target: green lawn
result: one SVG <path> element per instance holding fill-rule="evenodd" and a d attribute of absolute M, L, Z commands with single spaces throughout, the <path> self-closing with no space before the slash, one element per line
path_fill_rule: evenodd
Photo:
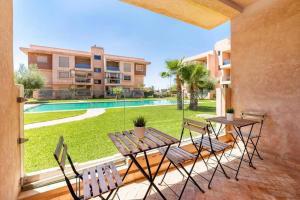
<path fill-rule="evenodd" d="M 82 110 L 78 111 L 72 111 L 56 112 L 38 113 L 25 113 L 24 116 L 24 124 L 27 124 L 41 122 L 52 120 L 65 118 L 80 115 L 86 112 L 85 110 Z"/>
<path fill-rule="evenodd" d="M 137 115 L 144 115 L 148 122 L 147 126 L 151 126 L 163 131 L 178 138 L 180 134 L 182 119 L 182 111 L 176 110 L 176 106 L 152 106 L 144 107 L 126 108 L 125 113 L 123 108 L 117 108 L 107 109 L 103 115 L 85 120 L 36 129 L 28 130 L 25 131 L 25 137 L 30 139 L 25 144 L 25 166 L 26 172 L 30 172 L 57 166 L 53 157 L 53 152 L 57 143 L 59 136 L 63 135 L 68 146 L 68 150 L 75 162 L 82 162 L 97 159 L 117 153 L 117 149 L 113 145 L 107 135 L 108 133 L 116 131 L 121 131 L 125 129 L 132 129 L 133 127 L 132 121 Z M 201 120 L 201 118 L 195 116 L 201 113 L 215 114 L 215 101 L 209 100 L 200 101 L 198 111 L 193 111 L 185 110 L 185 117 Z M 125 117 L 125 124 L 124 121 L 124 115 Z"/>

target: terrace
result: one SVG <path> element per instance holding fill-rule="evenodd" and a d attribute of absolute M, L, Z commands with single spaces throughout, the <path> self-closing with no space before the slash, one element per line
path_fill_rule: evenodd
<path fill-rule="evenodd" d="M 91 62 L 89 57 L 82 57 L 76 56 L 75 59 L 75 70 L 91 70 Z"/>
<path fill-rule="evenodd" d="M 224 178 L 223 174 L 216 173 L 211 190 L 207 189 L 206 184 L 199 175 L 208 175 L 209 170 L 205 169 L 201 160 L 197 162 L 193 177 L 205 190 L 204 195 L 193 185 L 188 183 L 182 199 L 299 199 L 300 170 L 299 149 L 300 94 L 299 67 L 299 39 L 300 31 L 298 10 L 300 3 L 292 0 L 284 1 L 245 0 L 221 1 L 175 1 L 171 0 L 161 1 L 126 0 L 124 1 L 207 29 L 213 28 L 230 19 L 231 23 L 231 37 L 232 45 L 230 58 L 231 62 L 231 88 L 222 88 L 222 99 L 216 101 L 223 106 L 220 114 L 224 116 L 225 108 L 234 107 L 236 111 L 236 117 L 244 110 L 252 110 L 266 113 L 266 118 L 263 130 L 263 135 L 260 141 L 259 148 L 264 160 L 254 159 L 255 170 L 246 164 L 242 164 L 239 180 Z M 1 45 L 0 62 L 0 82 L 5 83 L 6 87 L 1 87 L 1 106 L 0 145 L 1 149 L 0 162 L 0 174 L 2 178 L 0 189 L 0 199 L 72 199 L 65 183 L 60 181 L 62 177 L 57 167 L 54 173 L 38 174 L 32 177 L 39 181 L 43 177 L 54 179 L 56 183 L 24 191 L 20 191 L 26 181 L 23 156 L 24 151 L 23 110 L 23 91 L 22 86 L 15 86 L 13 79 L 12 48 L 12 31 L 13 5 L 12 0 L 0 1 L 0 30 L 1 34 L 0 41 Z M 146 108 L 154 126 L 168 133 L 178 135 L 178 129 L 181 123 L 180 113 L 161 112 L 160 108 L 153 106 Z M 141 199 L 149 184 L 137 169 L 133 167 L 130 171 L 126 181 L 128 184 L 119 190 L 120 199 Z M 84 124 L 89 126 L 94 132 L 78 140 L 91 142 L 99 140 L 99 135 L 97 131 L 103 123 L 98 118 L 90 121 L 77 122 L 76 126 L 69 124 L 67 128 L 72 129 L 85 129 Z M 172 170 L 167 176 L 165 181 L 171 184 L 171 189 L 179 192 L 183 184 L 180 174 L 176 170 Z M 115 123 L 112 119 L 124 117 L 115 110 L 110 110 L 106 118 L 117 131 L 128 129 L 128 122 L 123 124 Z M 49 148 L 53 149 L 57 141 L 48 137 L 54 134 L 43 129 L 45 138 L 49 143 L 37 150 L 33 145 L 30 150 L 39 154 L 43 154 L 43 150 Z M 151 155 L 150 162 L 151 169 L 156 169 L 161 155 L 154 151 Z M 164 185 L 158 187 L 168 199 L 177 199 L 171 190 Z M 91 144 L 81 147 L 70 143 L 71 153 L 77 152 L 73 149 L 79 149 L 83 152 L 91 151 Z M 177 115 L 178 122 L 170 122 L 171 126 L 156 120 L 158 116 L 168 120 L 172 116 Z M 101 139 L 101 146 L 111 154 L 117 153 L 111 149 L 111 143 Z M 130 159 L 117 168 L 121 175 L 125 174 Z M 233 139 L 225 133 L 219 140 L 231 144 Z M 184 148 L 192 154 L 195 150 L 190 142 L 186 141 Z M 237 159 L 228 160 L 224 157 L 222 161 L 231 166 L 236 165 Z M 152 189 L 147 199 L 156 199 L 160 196 Z M 87 161 L 91 160 L 87 154 L 81 154 L 80 161 Z M 55 133 L 69 130 L 62 126 L 56 129 Z M 146 170 L 147 161 L 142 158 L 138 158 Z M 160 173 L 166 169 L 168 161 L 164 161 Z M 132 110 L 128 110 L 130 114 L 138 112 L 138 108 Z M 108 160 L 96 160 L 97 164 Z M 284 53 L 279 53 L 278 49 L 282 49 Z M 277 80 L 282 80 L 279 86 Z M 229 176 L 234 177 L 229 170 Z M 161 174 L 156 181 L 161 180 Z M 156 107 L 159 110 L 153 113 Z M 187 168 L 191 167 L 189 162 Z M 105 128 L 104 132 L 109 133 Z"/>

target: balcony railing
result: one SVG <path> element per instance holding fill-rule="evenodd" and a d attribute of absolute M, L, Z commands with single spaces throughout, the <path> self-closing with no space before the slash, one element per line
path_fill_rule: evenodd
<path fill-rule="evenodd" d="M 75 80 L 76 83 L 91 83 L 91 79 L 89 78 L 76 77 Z"/>
<path fill-rule="evenodd" d="M 76 65 L 75 63 L 75 68 L 84 69 L 91 69 L 91 65 L 88 63 L 77 63 Z"/>
<path fill-rule="evenodd" d="M 117 66 L 108 66 L 105 68 L 109 71 L 120 71 L 120 68 Z"/>
<path fill-rule="evenodd" d="M 230 60 L 231 59 L 226 59 L 224 60 L 223 61 L 223 65 L 227 65 L 231 63 Z"/>
<path fill-rule="evenodd" d="M 108 84 L 120 84 L 121 80 L 120 82 L 120 79 L 108 78 L 107 79 L 106 77 L 105 82 Z"/>

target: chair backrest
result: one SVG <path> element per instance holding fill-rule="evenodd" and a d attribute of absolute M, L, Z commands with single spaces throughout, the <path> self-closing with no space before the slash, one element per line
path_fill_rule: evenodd
<path fill-rule="evenodd" d="M 263 122 L 265 117 L 265 113 L 254 112 L 250 111 L 244 111 L 241 113 L 241 117 L 244 119 L 247 119 L 257 121 L 261 123 Z"/>
<path fill-rule="evenodd" d="M 61 136 L 59 139 L 58 143 L 57 144 L 56 149 L 54 153 L 54 156 L 59 166 L 63 173 L 64 173 L 67 156 L 67 146 L 68 145 L 64 144 L 64 138 Z"/>
<path fill-rule="evenodd" d="M 241 117 L 244 119 L 247 119 L 256 121 L 260 123 L 259 134 L 258 132 L 259 137 L 261 135 L 261 131 L 263 126 L 263 124 L 266 114 L 264 113 L 249 111 L 244 111 L 241 113 Z"/>
<path fill-rule="evenodd" d="M 184 118 L 183 121 L 183 128 L 186 128 L 191 131 L 196 132 L 202 135 L 206 134 L 207 132 L 208 134 L 208 125 L 206 123 L 190 119 Z"/>
<path fill-rule="evenodd" d="M 205 123 L 190 119 L 184 118 L 183 121 L 182 126 L 182 130 L 180 138 L 180 141 L 178 146 L 180 146 L 183 138 L 184 130 L 187 129 L 189 130 L 190 137 L 193 142 L 193 137 L 191 131 L 196 132 L 201 135 L 203 136 L 204 135 L 207 133 L 208 133 L 208 125 Z"/>
<path fill-rule="evenodd" d="M 69 162 L 74 173 L 78 176 L 79 176 L 79 174 L 76 170 L 71 159 L 71 158 L 68 153 L 68 149 L 66 143 L 65 145 L 63 136 L 60 136 L 59 140 L 56 147 L 54 154 L 54 156 L 63 174 L 68 187 L 70 192 L 74 199 L 80 199 L 76 194 L 68 177 L 66 176 L 65 171 L 66 160 L 67 158 Z"/>
<path fill-rule="evenodd" d="M 188 129 L 189 130 L 190 138 L 193 144 L 197 150 L 198 152 L 198 156 L 200 155 L 202 147 L 202 142 L 205 134 L 210 134 L 209 130 L 208 125 L 207 123 L 194 120 L 185 118 L 184 117 L 182 127 L 182 131 L 179 146 L 181 143 L 182 138 L 184 131 L 184 129 Z M 201 135 L 200 143 L 198 145 L 199 145 L 197 148 L 197 144 L 195 142 L 193 137 L 192 132 L 195 132 Z M 209 139 L 210 141 L 210 136 Z"/>

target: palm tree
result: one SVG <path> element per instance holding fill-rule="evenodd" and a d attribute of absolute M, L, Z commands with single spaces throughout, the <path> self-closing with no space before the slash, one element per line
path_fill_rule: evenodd
<path fill-rule="evenodd" d="M 198 92 L 207 89 L 209 90 L 214 88 L 214 81 L 210 78 L 209 73 L 209 72 L 203 64 L 195 63 L 186 63 L 183 68 L 185 70 L 181 70 L 182 72 L 182 77 L 183 79 L 188 85 L 189 90 L 190 94 L 190 100 L 189 109 L 193 110 L 197 110 L 198 106 Z"/>
<path fill-rule="evenodd" d="M 183 80 L 181 76 L 181 73 L 183 65 L 182 60 L 178 60 L 176 59 L 174 60 L 168 60 L 165 62 L 166 64 L 167 71 L 161 73 L 161 77 L 165 78 L 170 77 L 173 75 L 175 75 L 176 84 L 177 96 L 177 108 L 178 110 L 182 110 L 182 88 Z"/>
<path fill-rule="evenodd" d="M 171 88 L 171 84 L 172 74 L 168 71 L 166 72 L 161 72 L 160 75 L 162 78 L 169 78 L 170 83 L 169 84 L 169 88 Z"/>

